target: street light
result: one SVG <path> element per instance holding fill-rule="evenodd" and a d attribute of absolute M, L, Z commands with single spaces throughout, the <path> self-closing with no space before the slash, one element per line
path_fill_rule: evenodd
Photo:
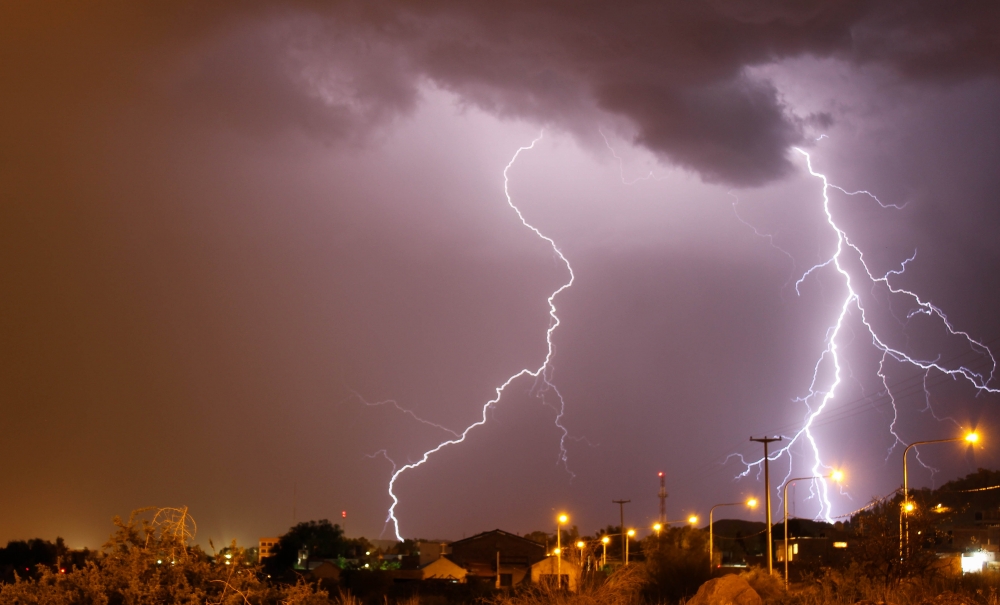
<path fill-rule="evenodd" d="M 787 592 L 789 581 L 789 561 L 788 538 L 788 506 L 787 489 L 789 485 L 797 481 L 804 480 L 811 480 L 830 479 L 837 482 L 841 482 L 844 478 L 843 471 L 835 470 L 831 474 L 824 476 L 819 476 L 803 477 L 790 479 L 783 485 L 783 500 L 784 516 L 783 520 L 784 530 L 784 552 L 783 554 L 785 571 L 784 578 L 784 585 Z"/>
<path fill-rule="evenodd" d="M 658 522 L 653 525 L 653 528 L 656 533 L 657 538 L 659 538 L 661 529 L 663 527 L 661 523 Z"/>
<path fill-rule="evenodd" d="M 914 510 L 913 504 L 909 502 L 908 491 L 907 454 L 911 448 L 919 445 L 965 441 L 970 445 L 977 443 L 979 439 L 978 433 L 974 431 L 970 431 L 965 436 L 945 439 L 918 441 L 908 445 L 904 450 L 903 457 L 903 471 L 904 479 L 903 494 L 904 498 L 902 507 L 904 512 L 908 513 Z M 900 520 L 900 559 L 903 559 L 904 543 L 903 516 L 901 513 Z M 908 519 L 906 525 L 906 541 L 908 544 Z"/>
<path fill-rule="evenodd" d="M 626 566 L 628 564 L 629 552 L 629 538 L 632 538 L 636 533 L 634 529 L 630 529 L 626 532 L 625 549 L 625 557 L 624 561 Z"/>
<path fill-rule="evenodd" d="M 697 524 L 699 519 L 696 515 L 690 515 L 687 520 L 691 525 L 695 525 Z"/>
<path fill-rule="evenodd" d="M 606 562 L 606 550 L 607 546 L 611 539 L 606 535 L 601 539 L 603 549 L 602 556 L 602 569 L 606 567 L 607 563 Z"/>
<path fill-rule="evenodd" d="M 710 569 L 710 574 L 714 569 L 713 531 L 713 517 L 715 508 L 726 506 L 737 506 L 743 504 L 752 509 L 757 506 L 757 500 L 754 498 L 750 498 L 744 503 L 737 502 L 735 503 L 728 503 L 718 504 L 710 508 L 709 523 L 709 547 Z"/>
<path fill-rule="evenodd" d="M 583 566 L 583 555 L 585 546 L 585 542 L 581 540 L 577 541 L 576 545 L 579 550 L 581 569 Z"/>
<path fill-rule="evenodd" d="M 565 514 L 560 514 L 557 519 L 557 547 L 556 551 L 557 557 L 557 585 L 561 585 L 561 562 L 562 558 L 561 553 L 561 526 L 568 522 L 569 517 Z"/>

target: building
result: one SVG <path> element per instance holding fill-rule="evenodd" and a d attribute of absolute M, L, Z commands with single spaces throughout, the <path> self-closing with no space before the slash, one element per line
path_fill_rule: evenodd
<path fill-rule="evenodd" d="M 341 568 L 331 561 L 325 560 L 311 567 L 310 572 L 314 579 L 323 580 L 335 583 L 339 581 L 341 574 Z"/>
<path fill-rule="evenodd" d="M 422 568 L 443 556 L 451 553 L 451 550 L 447 542 L 439 541 L 421 541 L 417 543 L 418 555 L 418 559 L 417 566 Z"/>
<path fill-rule="evenodd" d="M 473 536 L 450 544 L 450 559 L 468 572 L 467 581 L 489 582 L 500 587 L 512 586 L 530 580 L 531 566 L 546 558 L 545 546 L 531 540 L 497 529 Z"/>
<path fill-rule="evenodd" d="M 440 556 L 435 560 L 421 567 L 421 579 L 426 580 L 438 580 L 459 583 L 465 583 L 468 575 L 467 570 L 453 562 L 446 556 Z"/>
<path fill-rule="evenodd" d="M 560 563 L 557 556 L 550 556 L 530 566 L 530 581 L 534 584 L 551 588 L 557 587 L 575 593 L 579 588 L 582 572 L 581 566 L 564 558 Z"/>
<path fill-rule="evenodd" d="M 259 562 L 263 562 L 264 559 L 273 555 L 278 545 L 280 538 L 276 537 L 259 538 L 258 559 Z"/>
<path fill-rule="evenodd" d="M 856 539 L 850 528 L 841 523 L 833 524 L 798 518 L 788 518 L 788 552 L 784 552 L 784 542 L 785 528 L 783 524 L 777 524 L 772 534 L 774 539 L 773 550 L 776 561 L 783 564 L 787 556 L 792 569 L 796 568 L 800 571 L 845 563 L 852 541 Z"/>

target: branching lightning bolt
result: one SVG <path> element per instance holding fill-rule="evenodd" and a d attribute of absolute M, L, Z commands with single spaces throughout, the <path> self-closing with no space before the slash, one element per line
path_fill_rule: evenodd
<path fill-rule="evenodd" d="M 395 400 L 391 399 L 375 402 L 369 402 L 363 398 L 360 394 L 355 391 L 351 391 L 353 397 L 357 399 L 367 407 L 378 407 L 386 405 L 390 405 L 399 411 L 420 423 L 430 426 L 451 434 L 456 437 L 460 437 L 459 433 L 449 428 L 434 422 L 422 418 L 411 410 L 403 407 Z M 380 451 L 388 457 L 384 450 Z"/>
<path fill-rule="evenodd" d="M 825 347 L 815 364 L 807 396 L 795 399 L 806 407 L 806 414 L 801 428 L 789 437 L 786 445 L 768 456 L 771 462 L 787 456 L 789 464 L 786 481 L 792 474 L 792 448 L 802 441 L 812 458 L 811 474 L 824 477 L 832 468 L 825 464 L 813 429 L 817 420 L 830 405 L 841 382 L 843 370 L 839 347 L 849 317 L 855 312 L 871 339 L 872 345 L 883 353 L 877 372 L 893 407 L 893 419 L 888 428 L 894 440 L 889 452 L 904 442 L 895 429 L 900 411 L 885 374 L 885 364 L 889 359 L 923 370 L 927 409 L 932 413 L 926 379 L 930 372 L 935 371 L 957 380 L 965 380 L 979 392 L 998 393 L 1000 388 L 990 386 L 997 369 L 996 360 L 989 348 L 966 332 L 955 328 L 942 310 L 913 291 L 892 285 L 892 278 L 904 274 L 907 264 L 915 260 L 917 253 L 900 263 L 899 267 L 879 276 L 870 270 L 862 250 L 837 223 L 831 210 L 830 189 L 835 189 L 849 196 L 861 195 L 869 197 L 883 208 L 901 209 L 905 206 L 883 203 L 869 191 L 848 191 L 830 183 L 827 177 L 813 168 L 810 154 L 796 147 L 796 152 L 804 156 L 809 174 L 821 181 L 823 208 L 827 224 L 836 236 L 836 248 L 831 256 L 806 270 L 795 284 L 796 293 L 801 294 L 800 287 L 809 277 L 826 268 L 832 268 L 842 279 L 847 291 L 835 320 L 826 332 Z M 918 358 L 890 345 L 873 324 L 864 300 L 857 292 L 856 283 L 868 283 L 873 290 L 881 285 L 891 296 L 901 297 L 913 306 L 906 316 L 907 320 L 919 315 L 937 319 L 950 336 L 963 338 L 971 349 L 989 360 L 990 371 L 984 375 L 963 365 L 948 368 L 939 358 L 927 360 Z M 816 517 L 831 520 L 831 507 L 828 484 L 824 480 L 811 487 L 811 497 L 817 497 L 821 506 Z M 742 456 L 736 456 L 747 466 L 740 476 L 745 476 L 762 465 L 763 458 L 748 463 Z M 825 368 L 832 368 L 832 380 L 821 386 L 821 370 Z M 863 270 L 854 275 L 848 265 L 854 263 Z"/>
<path fill-rule="evenodd" d="M 628 185 L 633 185 L 640 181 L 652 180 L 661 181 L 669 177 L 665 176 L 657 177 L 651 169 L 645 176 L 639 177 L 629 180 L 624 177 L 624 162 L 623 158 L 619 156 L 615 150 L 611 145 L 606 135 L 604 134 L 602 129 L 598 128 L 598 130 L 602 137 L 607 147 L 611 152 L 613 157 L 618 161 L 620 176 L 623 184 Z"/>
<path fill-rule="evenodd" d="M 574 283 L 575 275 L 569 262 L 555 242 L 526 220 L 520 209 L 514 204 L 509 191 L 509 171 L 521 153 L 533 149 L 542 138 L 542 133 L 529 144 L 519 148 L 504 169 L 504 192 L 509 206 L 517 215 L 522 224 L 540 238 L 549 244 L 557 258 L 565 265 L 569 275 L 569 279 L 548 296 L 550 322 L 546 332 L 547 352 L 541 365 L 536 369 L 523 369 L 510 377 L 495 389 L 496 396 L 483 404 L 481 418 L 451 439 L 444 441 L 426 452 L 416 461 L 394 468 L 388 488 L 392 503 L 388 511 L 386 522 L 392 521 L 395 534 L 398 540 L 403 541 L 395 511 L 400 501 L 394 490 L 397 481 L 402 474 L 424 464 L 435 454 L 448 447 L 464 442 L 472 430 L 486 423 L 488 410 L 499 403 L 506 388 L 519 378 L 529 376 L 535 379 L 533 391 L 544 400 L 545 394 L 550 391 L 554 393 L 559 403 L 556 419 L 556 424 L 562 432 L 559 459 L 565 465 L 567 458 L 565 443 L 569 431 L 560 423 L 565 411 L 565 401 L 552 381 L 552 361 L 554 354 L 553 333 L 560 324 L 555 303 L 555 298 Z"/>

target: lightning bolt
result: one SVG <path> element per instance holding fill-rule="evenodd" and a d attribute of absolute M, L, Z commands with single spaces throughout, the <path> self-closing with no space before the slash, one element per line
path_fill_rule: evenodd
<path fill-rule="evenodd" d="M 809 174 L 822 182 L 822 206 L 827 224 L 836 238 L 836 246 L 831 256 L 806 270 L 795 283 L 796 294 L 801 295 L 800 286 L 810 277 L 825 269 L 832 269 L 841 279 L 847 291 L 835 319 L 826 331 L 824 348 L 814 366 L 808 394 L 795 400 L 805 406 L 806 412 L 800 429 L 788 437 L 788 444 L 768 456 L 771 462 L 787 456 L 789 469 L 785 481 L 791 476 L 793 464 L 792 448 L 801 442 L 812 459 L 811 472 L 818 477 L 828 474 L 832 467 L 824 463 L 820 447 L 813 432 L 818 418 L 828 410 L 843 379 L 843 366 L 840 345 L 849 320 L 854 316 L 870 337 L 873 346 L 883 354 L 877 372 L 893 408 L 893 418 L 888 430 L 894 440 L 887 455 L 898 445 L 906 445 L 895 429 L 899 413 L 896 399 L 886 377 L 885 364 L 891 360 L 923 371 L 923 384 L 928 410 L 937 418 L 930 406 L 930 394 L 926 383 L 929 373 L 937 372 L 956 380 L 965 380 L 979 392 L 998 393 L 1000 388 L 990 386 L 997 368 L 996 360 L 989 348 L 966 332 L 956 329 L 942 310 L 913 291 L 893 284 L 893 278 L 904 274 L 907 265 L 915 260 L 916 252 L 897 267 L 879 276 L 870 269 L 863 251 L 838 224 L 831 209 L 830 189 L 834 189 L 848 196 L 866 196 L 884 208 L 901 209 L 906 206 L 884 203 L 869 191 L 849 191 L 830 183 L 827 176 L 814 170 L 809 153 L 796 147 L 795 152 L 804 157 Z M 888 293 L 888 297 L 906 300 L 912 306 L 906 317 L 907 321 L 919 315 L 938 320 L 950 337 L 961 337 L 973 352 L 988 360 L 989 371 L 984 374 L 959 363 L 955 368 L 947 366 L 939 359 L 922 359 L 890 344 L 888 338 L 879 332 L 873 324 L 868 302 L 858 294 L 860 284 L 868 287 L 874 292 L 878 287 Z M 817 517 L 832 522 L 828 482 L 821 481 L 810 486 L 811 497 L 818 497 L 820 506 Z M 755 469 L 760 470 L 764 458 L 748 462 L 741 456 L 737 456 L 747 468 L 738 476 L 746 476 Z M 823 380 L 820 373 L 828 369 L 832 378 Z"/>
<path fill-rule="evenodd" d="M 358 400 L 367 407 L 379 407 L 389 405 L 420 423 L 433 427 L 457 437 L 461 437 L 459 433 L 440 424 L 422 418 L 411 410 L 403 407 L 395 400 L 391 399 L 375 402 L 369 402 L 362 397 L 362 395 L 355 391 L 351 391 L 352 397 Z M 384 450 L 381 451 L 384 455 Z"/>
<path fill-rule="evenodd" d="M 388 510 L 386 523 L 392 522 L 397 540 L 403 541 L 395 512 L 400 500 L 394 490 L 397 481 L 403 474 L 424 464 L 434 455 L 447 448 L 464 442 L 472 430 L 486 423 L 488 411 L 499 403 L 507 387 L 520 378 L 529 377 L 534 379 L 532 391 L 546 403 L 545 395 L 551 391 L 558 402 L 557 413 L 555 421 L 561 431 L 559 460 L 565 465 L 567 460 L 566 440 L 569 432 L 561 423 L 565 410 L 565 401 L 552 380 L 553 369 L 551 364 L 554 354 L 553 334 L 560 324 L 555 301 L 558 295 L 572 286 L 575 280 L 575 275 L 569 262 L 555 242 L 526 220 L 522 212 L 514 203 L 509 191 L 509 171 L 522 152 L 532 150 L 542 138 L 541 132 L 529 145 L 520 147 L 503 170 L 504 182 L 504 191 L 508 205 L 517 215 L 523 226 L 550 245 L 555 256 L 565 265 L 570 278 L 548 296 L 550 322 L 546 332 L 547 352 L 541 365 L 535 369 L 525 368 L 514 374 L 495 389 L 495 397 L 483 404 L 480 418 L 454 437 L 423 453 L 419 460 L 398 467 L 394 467 L 388 488 L 392 503 Z"/>
<path fill-rule="evenodd" d="M 732 206 L 735 217 L 742 223 L 751 229 L 758 238 L 766 239 L 771 247 L 780 252 L 790 260 L 791 266 L 789 277 L 782 289 L 783 292 L 794 274 L 796 264 L 793 256 L 787 251 L 779 246 L 775 243 L 773 234 L 765 233 L 761 232 L 758 228 L 746 220 L 739 214 L 738 207 L 740 202 L 739 197 L 731 191 L 726 193 L 734 199 Z"/>
<path fill-rule="evenodd" d="M 611 145 L 607 137 L 601 128 L 597 128 L 602 137 L 607 147 L 610 151 L 612 155 L 618 162 L 620 175 L 622 183 L 626 185 L 633 185 L 640 181 L 652 180 L 659 181 L 665 180 L 668 176 L 657 177 L 651 169 L 645 176 L 639 177 L 629 180 L 624 177 L 624 162 L 623 158 L 619 156 L 615 150 Z"/>

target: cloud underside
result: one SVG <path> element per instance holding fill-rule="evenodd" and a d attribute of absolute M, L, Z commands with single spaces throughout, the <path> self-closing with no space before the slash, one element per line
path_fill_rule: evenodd
<path fill-rule="evenodd" d="M 415 107 L 421 85 L 429 81 L 466 102 L 501 116 L 530 119 L 585 136 L 608 124 L 667 161 L 695 171 L 705 180 L 736 185 L 761 185 L 789 171 L 788 148 L 809 140 L 830 123 L 830 115 L 796 115 L 772 83 L 753 74 L 753 67 L 799 57 L 832 58 L 855 64 L 878 64 L 893 70 L 901 80 L 939 84 L 996 74 L 1000 55 L 1000 7 L 968 4 L 957 8 L 946 2 L 885 2 L 837 1 L 813 3 L 719 0 L 704 2 L 440 2 L 417 3 L 298 3 L 275 8 L 185 8 L 172 4 L 152 16 L 134 8 L 131 17 L 105 21 L 128 33 L 129 45 L 146 44 L 152 58 L 169 62 L 160 81 L 173 105 L 256 132 L 294 127 L 331 141 L 360 136 Z M 158 24 L 147 38 L 133 33 Z"/>

